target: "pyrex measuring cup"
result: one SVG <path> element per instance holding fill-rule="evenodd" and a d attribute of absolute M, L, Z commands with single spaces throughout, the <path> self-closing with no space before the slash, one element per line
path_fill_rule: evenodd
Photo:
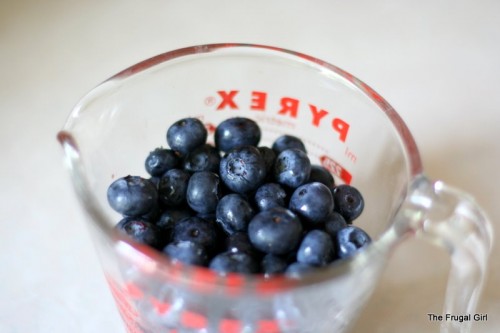
<path fill-rule="evenodd" d="M 162 54 L 137 64 L 119 73 L 90 91 L 75 107 L 58 137 L 63 147 L 73 182 L 88 219 L 108 282 L 129 332 L 217 332 L 221 333 L 322 332 L 347 332 L 371 294 L 390 254 L 406 237 L 420 237 L 441 246 L 450 253 L 452 266 L 443 312 L 456 315 L 473 313 L 482 287 L 492 240 L 491 227 L 483 212 L 468 196 L 440 182 L 432 182 L 424 175 L 417 147 L 405 124 L 389 104 L 367 85 L 339 68 L 309 56 L 269 46 L 241 44 L 217 44 L 189 47 Z M 154 251 L 116 233 L 113 228 L 120 217 L 107 206 L 106 189 L 114 179 L 130 174 L 146 176 L 143 162 L 150 150 L 166 145 L 165 136 L 168 125 L 187 116 L 199 117 L 212 135 L 216 124 L 229 117 L 242 116 L 256 120 L 263 130 L 262 145 L 268 145 L 282 133 L 297 135 L 304 140 L 313 163 L 320 163 L 331 171 L 338 183 L 348 183 L 357 187 L 365 197 L 365 210 L 356 223 L 368 232 L 375 241 L 356 256 L 297 279 L 232 274 L 221 276 L 204 268 L 189 267 L 174 262 Z M 466 332 L 471 328 L 468 322 L 442 321 L 442 332 Z"/>

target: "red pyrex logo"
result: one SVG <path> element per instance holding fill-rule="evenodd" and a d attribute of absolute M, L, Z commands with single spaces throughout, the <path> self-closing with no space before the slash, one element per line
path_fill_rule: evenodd
<path fill-rule="evenodd" d="M 216 97 L 207 97 L 204 104 L 211 105 L 216 105 L 216 111 L 227 110 L 240 110 L 240 104 L 247 106 L 251 111 L 262 112 L 274 111 L 279 115 L 296 119 L 300 112 L 309 114 L 310 123 L 315 127 L 324 126 L 329 126 L 340 141 L 345 144 L 349 131 L 350 125 L 345 121 L 337 117 L 332 117 L 330 112 L 311 103 L 305 103 L 299 99 L 294 97 L 284 96 L 275 101 L 270 103 L 268 98 L 269 96 L 268 92 L 254 90 L 250 92 L 250 96 L 245 100 L 240 94 L 240 90 L 219 90 Z M 321 164 L 333 174 L 343 180 L 346 184 L 350 184 L 353 176 L 341 165 L 330 157 L 323 154 L 320 158 Z M 355 157 L 346 147 L 346 155 L 351 161 L 355 162 Z M 212 124 L 208 124 L 210 130 L 214 131 L 216 127 Z"/>
<path fill-rule="evenodd" d="M 327 121 L 330 112 L 315 105 L 310 103 L 307 104 L 307 108 L 301 109 L 300 107 L 302 103 L 299 99 L 291 97 L 285 96 L 279 99 L 278 105 L 274 106 L 277 112 L 277 114 L 293 118 L 297 118 L 299 112 L 306 112 L 305 109 L 309 112 L 311 124 L 316 127 L 328 123 L 332 130 L 338 135 L 338 139 L 342 142 L 346 141 L 350 125 L 345 121 L 339 118 L 334 117 Z M 242 101 L 237 99 L 240 90 L 219 90 L 217 93 L 221 99 L 215 110 L 223 110 L 225 109 L 240 110 L 239 103 Z M 268 99 L 268 93 L 261 91 L 251 91 L 249 103 L 249 109 L 253 111 L 268 111 L 269 106 Z M 212 104 L 214 99 L 210 99 Z"/>

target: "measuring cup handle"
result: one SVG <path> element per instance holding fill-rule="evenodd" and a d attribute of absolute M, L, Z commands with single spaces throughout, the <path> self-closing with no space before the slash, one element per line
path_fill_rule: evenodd
<path fill-rule="evenodd" d="M 440 181 L 432 182 L 423 176 L 416 179 L 401 211 L 403 218 L 399 219 L 400 226 L 399 234 L 411 233 L 418 237 L 429 241 L 442 247 L 448 251 L 451 257 L 451 266 L 445 299 L 443 319 L 441 323 L 441 333 L 462 333 L 469 332 L 472 320 L 461 322 L 450 316 L 469 315 L 473 317 L 485 278 L 488 260 L 493 240 L 493 233 L 491 225 L 486 215 L 472 199 L 464 193 L 448 186 Z"/>

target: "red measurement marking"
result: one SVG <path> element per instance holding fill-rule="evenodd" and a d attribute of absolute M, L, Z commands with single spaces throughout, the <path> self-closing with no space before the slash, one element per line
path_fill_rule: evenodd
<path fill-rule="evenodd" d="M 324 155 L 320 157 L 320 161 L 322 165 L 332 173 L 341 179 L 347 184 L 350 184 L 352 180 L 352 175 L 344 168 L 337 162 L 325 155 Z"/>

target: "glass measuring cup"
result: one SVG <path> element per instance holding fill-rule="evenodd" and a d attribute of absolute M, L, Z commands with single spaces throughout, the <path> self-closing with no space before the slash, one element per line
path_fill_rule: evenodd
<path fill-rule="evenodd" d="M 459 315 L 473 313 L 483 284 L 492 240 L 491 227 L 484 213 L 468 196 L 438 181 L 434 183 L 424 175 L 417 147 L 405 124 L 389 104 L 367 85 L 343 70 L 310 56 L 269 46 L 242 44 L 213 44 L 185 48 L 165 53 L 139 63 L 119 73 L 90 91 L 74 108 L 58 138 L 62 145 L 75 189 L 87 214 L 89 225 L 111 290 L 129 332 L 217 332 L 221 333 L 246 332 L 264 333 L 277 332 L 347 332 L 371 295 L 391 253 L 408 237 L 420 237 L 441 246 L 450 253 L 452 266 L 446 295 L 444 313 Z M 262 145 L 268 145 L 282 133 L 297 135 L 304 140 L 313 163 L 321 164 L 330 170 L 338 183 L 352 184 L 362 192 L 366 202 L 363 215 L 355 222 L 371 235 L 374 241 L 358 255 L 297 279 L 232 274 L 221 276 L 206 269 L 181 265 L 117 233 L 113 228 L 120 218 L 107 204 L 106 189 L 114 179 L 130 174 L 146 176 L 143 163 L 148 152 L 159 146 L 166 146 L 165 135 L 168 124 L 188 116 L 201 118 L 212 135 L 216 124 L 229 117 L 242 116 L 256 120 L 263 130 Z M 441 332 L 468 332 L 471 324 L 443 320 Z"/>

